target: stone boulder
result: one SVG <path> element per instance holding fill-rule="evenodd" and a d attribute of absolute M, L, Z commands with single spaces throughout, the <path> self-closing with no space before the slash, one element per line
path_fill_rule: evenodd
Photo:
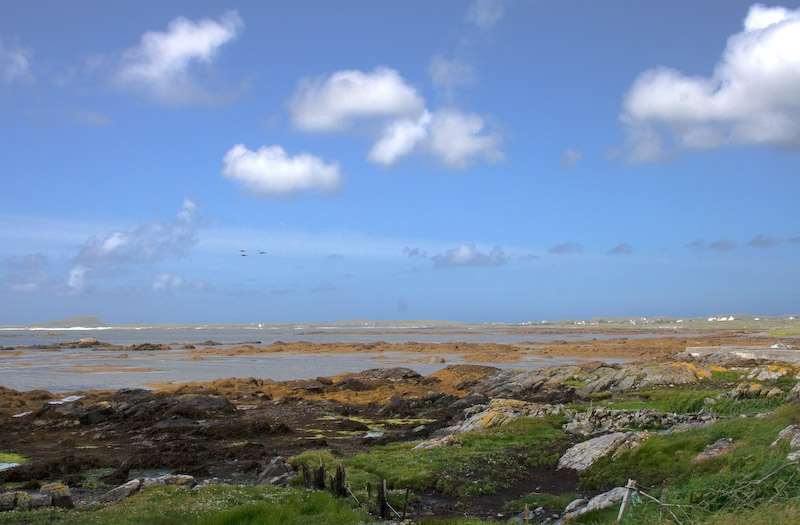
<path fill-rule="evenodd" d="M 140 490 L 144 490 L 153 486 L 164 486 L 166 485 L 192 487 L 198 484 L 193 476 L 182 474 L 174 475 L 176 474 L 170 474 L 168 475 L 164 475 L 153 478 L 143 478 L 141 485 Z"/>
<path fill-rule="evenodd" d="M 716 420 L 713 415 L 703 412 L 695 414 L 679 414 L 660 412 L 650 409 L 626 410 L 619 410 L 601 406 L 596 406 L 575 415 L 563 428 L 565 432 L 575 435 L 593 436 L 613 432 L 626 431 L 643 428 L 658 429 L 668 429 L 678 425 L 685 425 L 708 424 Z"/>
<path fill-rule="evenodd" d="M 493 399 L 486 405 L 476 405 L 464 411 L 464 420 L 452 426 L 441 429 L 433 434 L 435 438 L 446 435 L 463 433 L 481 429 L 502 426 L 522 417 L 542 417 L 552 414 L 564 414 L 571 418 L 577 412 L 560 404 L 555 405 L 534 403 L 510 399 Z"/>
<path fill-rule="evenodd" d="M 611 454 L 617 454 L 634 448 L 651 436 L 648 432 L 615 432 L 593 438 L 575 445 L 566 451 L 559 460 L 558 469 L 567 468 L 582 472 L 599 459 Z"/>
<path fill-rule="evenodd" d="M 565 510 L 558 523 L 564 523 L 588 512 L 602 509 L 610 507 L 621 501 L 624 497 L 628 489 L 624 487 L 617 487 L 607 492 L 596 496 L 589 500 L 581 499 L 573 501 Z"/>
<path fill-rule="evenodd" d="M 683 384 L 692 384 L 702 379 L 710 377 L 710 372 L 685 362 L 676 362 L 674 363 L 656 363 L 641 365 L 628 365 L 619 368 L 605 367 L 599 367 L 583 380 L 589 383 L 584 387 L 577 390 L 581 396 L 604 392 L 619 392 Z"/>
<path fill-rule="evenodd" d="M 695 463 L 715 458 L 733 451 L 741 445 L 742 441 L 736 441 L 731 438 L 721 438 L 712 444 L 708 445 L 705 449 L 694 457 L 691 461 Z"/>
<path fill-rule="evenodd" d="M 768 389 L 759 383 L 743 382 L 738 385 L 724 396 L 739 400 L 744 399 L 750 399 L 764 397 L 775 397 L 783 394 L 784 392 L 778 388 Z"/>
<path fill-rule="evenodd" d="M 139 479 L 134 479 L 105 493 L 98 498 L 100 503 L 113 503 L 121 501 L 126 498 L 131 496 L 138 492 L 142 484 Z"/>
<path fill-rule="evenodd" d="M 787 427 L 780 431 L 776 439 L 771 445 L 773 447 L 777 447 L 782 440 L 788 440 L 790 452 L 787 455 L 787 459 L 791 461 L 797 461 L 800 457 L 800 425 L 796 424 Z"/>
<path fill-rule="evenodd" d="M 75 507 L 71 494 L 70 488 L 66 485 L 62 483 L 50 483 L 41 486 L 39 490 L 40 493 L 50 495 L 52 502 L 52 506 L 70 509 Z"/>
<path fill-rule="evenodd" d="M 581 368 L 573 365 L 563 367 L 543 367 L 532 370 L 514 369 L 504 369 L 483 378 L 470 385 L 472 391 L 483 394 L 491 398 L 502 398 L 553 403 L 558 402 L 567 402 L 576 398 L 575 388 L 564 384 L 567 380 L 580 380 L 582 376 Z"/>
<path fill-rule="evenodd" d="M 762 365 L 751 370 L 746 376 L 748 380 L 759 382 L 762 381 L 773 381 L 785 376 L 790 375 L 794 373 L 792 368 L 788 366 L 776 365 Z"/>
<path fill-rule="evenodd" d="M 797 402 L 795 401 L 800 401 L 800 382 L 798 382 L 789 392 L 786 399 L 788 401 Z"/>
<path fill-rule="evenodd" d="M 10 511 L 20 507 L 26 504 L 30 497 L 27 493 L 20 491 L 13 491 L 0 494 L 0 511 Z"/>
<path fill-rule="evenodd" d="M 290 481 L 295 474 L 294 468 L 280 456 L 276 456 L 269 461 L 263 470 L 259 474 L 256 485 L 265 485 L 288 486 Z"/>
<path fill-rule="evenodd" d="M 457 447 L 462 445 L 461 440 L 455 435 L 446 435 L 424 441 L 415 446 L 412 450 L 420 450 L 437 448 L 448 447 Z"/>

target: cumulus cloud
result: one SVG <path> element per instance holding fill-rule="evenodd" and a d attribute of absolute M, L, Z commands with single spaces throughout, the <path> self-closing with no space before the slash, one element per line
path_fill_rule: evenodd
<path fill-rule="evenodd" d="M 459 169 L 463 169 L 473 165 L 476 160 L 481 157 L 490 164 L 503 160 L 504 156 L 499 148 L 502 141 L 499 131 L 488 129 L 485 120 L 477 114 L 467 114 L 455 109 L 437 111 L 432 117 L 429 130 L 429 143 L 427 147 L 448 167 Z"/>
<path fill-rule="evenodd" d="M 428 66 L 428 73 L 434 86 L 448 93 L 457 86 L 470 85 L 474 83 L 476 76 L 474 67 L 469 63 L 456 59 L 447 59 L 440 55 L 434 55 L 431 60 Z"/>
<path fill-rule="evenodd" d="M 747 244 L 753 247 L 768 248 L 777 245 L 781 241 L 762 234 L 759 234 L 752 238 Z"/>
<path fill-rule="evenodd" d="M 581 244 L 570 241 L 562 243 L 553 246 L 547 250 L 548 253 L 557 254 L 565 254 L 580 253 L 584 251 L 584 248 Z"/>
<path fill-rule="evenodd" d="M 30 63 L 31 51 L 16 45 L 5 44 L 0 36 L 0 77 L 6 85 L 18 80 L 29 80 L 34 78 L 30 70 Z"/>
<path fill-rule="evenodd" d="M 196 205 L 190 199 L 185 199 L 180 210 L 176 215 L 172 223 L 153 222 L 145 224 L 132 231 L 114 230 L 102 239 L 92 237 L 84 244 L 75 260 L 77 265 L 89 269 L 120 265 L 147 263 L 185 255 L 196 242 L 195 232 L 198 215 Z"/>
<path fill-rule="evenodd" d="M 159 102 L 174 105 L 209 102 L 217 100 L 221 94 L 210 91 L 203 87 L 198 77 L 199 66 L 207 65 L 213 62 L 222 46 L 238 37 L 245 26 L 236 11 L 228 11 L 217 20 L 206 18 L 195 22 L 182 17 L 176 18 L 170 22 L 165 32 L 152 31 L 144 33 L 138 46 L 126 50 L 114 79 L 119 86 L 137 91 Z"/>
<path fill-rule="evenodd" d="M 505 254 L 501 246 L 497 245 L 492 250 L 487 253 L 480 252 L 474 243 L 462 243 L 458 247 L 446 250 L 443 254 L 434 255 L 430 257 L 436 267 L 450 268 L 457 267 L 487 267 L 504 265 L 509 259 Z"/>
<path fill-rule="evenodd" d="M 230 149 L 223 158 L 224 167 L 222 171 L 223 176 L 232 180 L 241 185 L 247 191 L 265 197 L 278 197 L 305 190 L 319 190 L 331 193 L 337 192 L 342 180 L 338 162 L 327 163 L 319 157 L 306 153 L 301 153 L 293 157 L 288 155 L 280 146 L 262 146 L 256 151 L 248 150 L 243 144 L 237 144 Z"/>
<path fill-rule="evenodd" d="M 562 154 L 561 167 L 565 169 L 570 169 L 578 163 L 583 160 L 583 154 L 581 151 L 574 148 L 567 148 Z"/>
<path fill-rule="evenodd" d="M 387 167 L 393 165 L 403 157 L 412 153 L 428 136 L 428 127 L 431 121 L 431 114 L 426 110 L 418 120 L 400 120 L 388 123 L 382 135 L 369 152 L 368 159 Z"/>
<path fill-rule="evenodd" d="M 614 247 L 607 252 L 609 254 L 629 254 L 633 252 L 633 249 L 631 245 L 626 243 L 622 243 Z"/>
<path fill-rule="evenodd" d="M 335 131 L 348 128 L 360 119 L 371 118 L 398 119 L 417 118 L 424 113 L 425 105 L 424 100 L 411 85 L 407 83 L 396 70 L 386 67 L 379 67 L 370 72 L 364 72 L 356 70 L 344 70 L 336 72 L 327 77 L 300 80 L 294 95 L 289 102 L 292 123 L 298 129 L 310 131 Z"/>
<path fill-rule="evenodd" d="M 728 144 L 766 145 L 794 149 L 800 148 L 800 52 L 800 9 L 794 10 L 757 4 L 751 7 L 744 21 L 744 30 L 729 38 L 723 54 L 710 77 L 687 76 L 674 69 L 663 67 L 648 70 L 639 75 L 624 98 L 621 120 L 625 128 L 629 162 L 648 162 L 668 159 L 682 151 L 701 150 Z"/>
<path fill-rule="evenodd" d="M 466 13 L 465 17 L 467 21 L 482 30 L 488 30 L 494 27 L 503 17 L 505 13 L 504 4 L 504 0 L 473 0 Z"/>
<path fill-rule="evenodd" d="M 288 104 L 293 125 L 299 130 L 333 132 L 354 129 L 358 123 L 368 134 L 373 132 L 373 144 L 366 158 L 385 167 L 391 167 L 406 156 L 423 153 L 433 155 L 449 168 L 461 169 L 470 168 L 479 158 L 491 163 L 504 159 L 500 149 L 502 138 L 500 133 L 486 122 L 484 117 L 453 108 L 431 111 L 427 109 L 423 97 L 394 70 L 386 67 L 379 67 L 371 72 L 352 70 L 339 71 L 325 77 L 302 80 Z"/>

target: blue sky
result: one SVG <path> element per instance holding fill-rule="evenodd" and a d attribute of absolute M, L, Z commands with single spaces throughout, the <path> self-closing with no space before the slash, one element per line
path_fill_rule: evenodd
<path fill-rule="evenodd" d="M 770 315 L 800 312 L 800 1 L 764 5 L 734 0 L 658 2 L 569 0 L 172 2 L 6 1 L 0 3 L 0 324 L 24 323 L 90 313 L 111 322 L 240 322 L 327 321 L 353 318 L 523 322 L 558 318 L 627 315 L 697 316 L 741 312 Z"/>

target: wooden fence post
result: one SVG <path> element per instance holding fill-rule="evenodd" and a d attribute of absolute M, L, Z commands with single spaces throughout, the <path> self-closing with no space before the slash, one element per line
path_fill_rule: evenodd
<path fill-rule="evenodd" d="M 622 501 L 617 519 L 616 519 L 615 523 L 619 523 L 622 517 L 631 494 L 631 490 L 635 489 L 636 481 L 632 479 L 629 479 L 627 484 L 625 488 L 627 489 Z"/>
<path fill-rule="evenodd" d="M 332 482 L 331 486 L 335 497 L 343 498 L 347 496 L 346 492 L 345 481 L 345 471 L 343 466 L 340 463 L 337 467 L 336 474 Z"/>
<path fill-rule="evenodd" d="M 321 465 L 316 472 L 315 481 L 315 487 L 319 490 L 325 490 L 325 477 L 326 473 L 324 465 Z"/>
<path fill-rule="evenodd" d="M 660 499 L 660 504 L 659 523 L 663 520 L 666 508 L 665 506 L 667 499 L 668 492 L 668 488 L 665 487 L 662 491 L 661 500 Z"/>
<path fill-rule="evenodd" d="M 383 483 L 379 484 L 378 489 L 378 500 L 380 517 L 387 520 L 389 511 L 388 506 L 386 490 L 386 481 L 383 479 Z"/>

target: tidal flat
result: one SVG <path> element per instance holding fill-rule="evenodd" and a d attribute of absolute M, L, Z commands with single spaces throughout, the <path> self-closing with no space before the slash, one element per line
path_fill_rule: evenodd
<path fill-rule="evenodd" d="M 663 334 L 633 332 L 594 337 L 519 340 L 514 343 L 478 342 L 289 342 L 225 344 L 163 343 L 112 344 L 92 339 L 2 348 L 0 355 L 8 378 L 47 360 L 40 374 L 73 378 L 74 384 L 89 385 L 94 378 L 111 378 L 104 388 L 49 389 L 0 387 L 0 452 L 10 457 L 0 475 L 0 522 L 131 523 L 161 519 L 176 523 L 237 522 L 270 522 L 265 516 L 276 513 L 276 501 L 285 501 L 283 523 L 381 522 L 376 489 L 386 481 L 389 505 L 415 523 L 500 523 L 514 517 L 532 522 L 612 523 L 629 479 L 636 479 L 638 492 L 621 522 L 742 523 L 756 515 L 770 515 L 774 523 L 791 523 L 798 514 L 800 438 L 800 338 L 739 329 Z M 269 377 L 266 361 L 297 358 L 299 374 L 291 378 Z M 216 376 L 187 382 L 172 364 L 208 364 Z M 325 468 L 324 490 L 309 488 L 302 471 Z M 336 499 L 329 477 L 342 466 L 347 497 Z M 243 365 L 230 375 L 222 363 L 239 360 Z M 138 377 L 136 384 L 113 384 L 128 375 Z"/>

